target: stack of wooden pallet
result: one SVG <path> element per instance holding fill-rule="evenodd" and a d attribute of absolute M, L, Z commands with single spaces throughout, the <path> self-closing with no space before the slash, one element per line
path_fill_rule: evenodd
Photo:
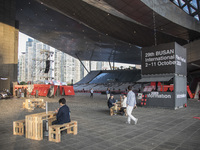
<path fill-rule="evenodd" d="M 46 104 L 43 99 L 25 99 L 25 102 L 23 102 L 23 108 L 29 110 L 34 110 L 34 108 L 38 107 L 44 109 L 45 109 Z"/>

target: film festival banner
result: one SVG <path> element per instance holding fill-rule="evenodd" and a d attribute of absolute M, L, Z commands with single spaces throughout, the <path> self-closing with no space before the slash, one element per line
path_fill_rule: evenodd
<path fill-rule="evenodd" d="M 172 74 L 174 73 L 186 76 L 187 74 L 187 70 L 186 49 L 178 44 L 176 43 L 170 43 L 166 44 L 163 44 L 156 46 L 144 48 L 142 48 L 142 75 L 147 75 L 166 74 Z"/>

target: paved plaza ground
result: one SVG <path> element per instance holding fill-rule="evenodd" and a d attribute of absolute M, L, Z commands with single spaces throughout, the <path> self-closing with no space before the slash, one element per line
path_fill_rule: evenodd
<path fill-rule="evenodd" d="M 125 124 L 127 117 L 119 115 L 113 116 L 109 116 L 109 112 L 105 95 L 95 94 L 93 99 L 89 97 L 89 93 L 76 93 L 76 96 L 65 96 L 67 103 L 71 111 L 71 119 L 78 121 L 78 135 L 67 134 L 63 131 L 60 143 L 49 142 L 47 137 L 40 141 L 27 139 L 23 136 L 19 136 L 13 135 L 13 121 L 24 119 L 26 115 L 46 111 L 40 108 L 37 108 L 31 112 L 22 109 L 23 98 L 17 98 L 2 100 L 0 100 L 0 150 L 74 150 L 152 150 L 196 150 L 200 149 L 200 120 L 192 118 L 195 117 L 200 117 L 200 102 L 193 100 L 188 100 L 188 107 L 175 110 L 156 108 L 149 108 L 139 107 L 133 111 L 133 115 L 139 119 L 137 125 L 131 125 Z M 50 98 L 43 98 L 48 102 L 49 110 L 55 110 L 58 106 L 58 101 L 60 97 Z M 114 97 L 119 100 L 119 94 Z"/>

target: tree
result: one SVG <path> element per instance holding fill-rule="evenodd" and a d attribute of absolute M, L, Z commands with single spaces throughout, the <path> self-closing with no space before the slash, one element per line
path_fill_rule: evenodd
<path fill-rule="evenodd" d="M 21 81 L 19 85 L 24 85 L 28 84 L 24 81 L 22 81 L 22 83 Z"/>

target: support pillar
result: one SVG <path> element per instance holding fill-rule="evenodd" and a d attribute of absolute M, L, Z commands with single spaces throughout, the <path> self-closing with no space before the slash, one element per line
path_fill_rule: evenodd
<path fill-rule="evenodd" d="M 87 72 L 89 73 L 88 69 L 87 69 L 77 54 L 76 55 L 77 57 L 80 62 Z"/>
<path fill-rule="evenodd" d="M 19 31 L 18 28 L 18 24 L 16 20 L 15 21 L 16 1 L 14 0 L 1 0 L 0 3 L 0 11 L 1 9 L 0 18 L 0 65 L 0 77 L 7 78 L 10 80 L 10 84 L 4 85 L 3 86 L 0 82 L 0 91 L 3 88 L 10 89 L 8 90 L 12 91 L 12 82 L 16 82 L 17 81 L 18 69 L 18 35 Z M 1 83 L 1 79 L 0 81 Z"/>

